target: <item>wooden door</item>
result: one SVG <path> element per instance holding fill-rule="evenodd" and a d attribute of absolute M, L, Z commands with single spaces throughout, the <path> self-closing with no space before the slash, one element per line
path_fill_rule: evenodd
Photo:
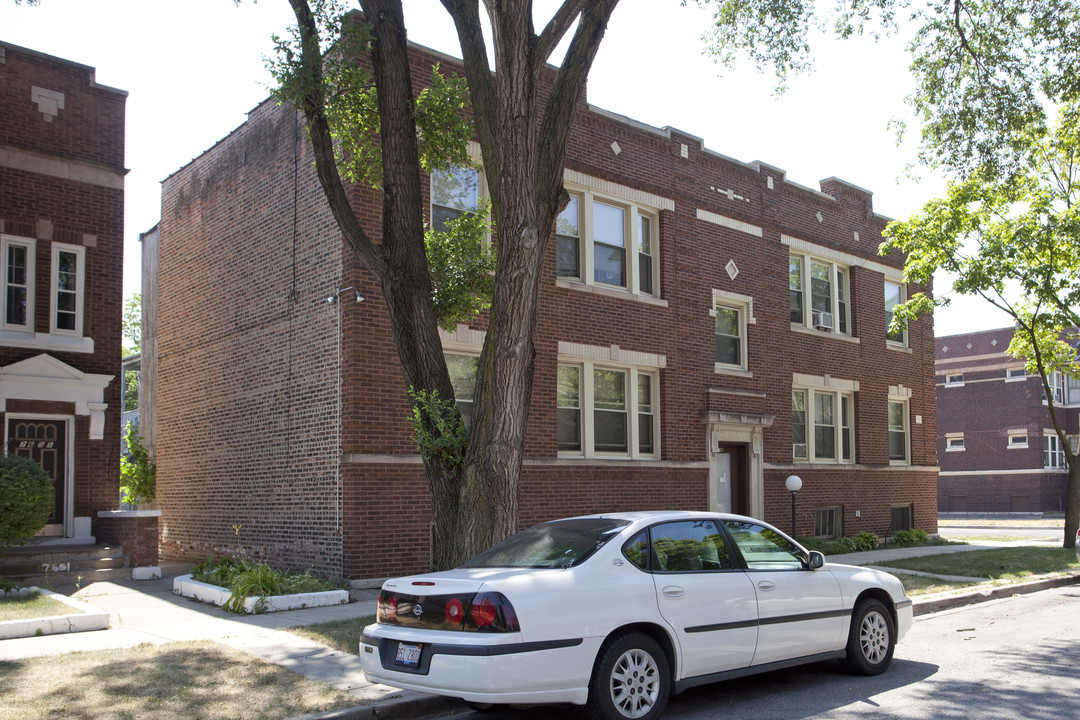
<path fill-rule="evenodd" d="M 65 439 L 66 425 L 65 420 L 41 420 L 29 418 L 9 419 L 8 428 L 8 452 L 12 454 L 30 458 L 43 467 L 52 480 L 54 492 L 54 505 L 47 524 L 64 526 L 65 520 L 66 485 L 66 443 Z"/>

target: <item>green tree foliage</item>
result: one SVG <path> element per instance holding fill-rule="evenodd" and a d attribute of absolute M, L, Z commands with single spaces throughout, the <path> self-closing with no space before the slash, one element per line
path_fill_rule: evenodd
<path fill-rule="evenodd" d="M 53 487 L 48 473 L 32 460 L 20 456 L 6 455 L 0 457 L 0 547 L 14 544 L 35 534 L 46 525 L 53 506 Z"/>
<path fill-rule="evenodd" d="M 122 323 L 123 352 L 124 356 L 132 355 L 141 352 L 142 336 L 142 318 L 141 293 L 134 293 L 125 300 Z"/>
<path fill-rule="evenodd" d="M 156 461 L 143 444 L 137 427 L 129 422 L 124 433 L 128 451 L 121 461 L 121 482 L 120 489 L 123 503 L 153 502 L 156 494 Z"/>

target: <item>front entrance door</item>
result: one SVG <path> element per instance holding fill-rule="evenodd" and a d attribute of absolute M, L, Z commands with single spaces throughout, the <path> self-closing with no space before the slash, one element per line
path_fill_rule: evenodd
<path fill-rule="evenodd" d="M 52 480 L 54 492 L 54 504 L 46 529 L 46 534 L 63 534 L 66 517 L 65 511 L 67 498 L 66 477 L 66 422 L 62 420 L 49 420 L 26 418 L 9 419 L 8 426 L 8 453 L 30 458 L 43 467 Z"/>
<path fill-rule="evenodd" d="M 736 443 L 720 443 L 714 456 L 716 485 L 715 510 L 719 512 L 727 512 L 745 515 L 749 515 L 749 482 L 746 459 L 747 445 Z"/>

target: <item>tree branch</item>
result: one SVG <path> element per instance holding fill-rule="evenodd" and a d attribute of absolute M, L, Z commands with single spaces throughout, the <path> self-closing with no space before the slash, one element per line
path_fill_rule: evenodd
<path fill-rule="evenodd" d="M 566 0 L 551 19 L 539 36 L 536 46 L 536 56 L 538 64 L 546 63 L 555 49 L 580 13 L 585 4 L 586 0 Z"/>

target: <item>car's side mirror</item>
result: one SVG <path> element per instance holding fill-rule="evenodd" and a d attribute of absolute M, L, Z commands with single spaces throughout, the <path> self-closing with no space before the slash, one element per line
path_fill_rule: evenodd
<path fill-rule="evenodd" d="M 825 566 L 825 557 L 820 551 L 810 551 L 809 556 L 808 563 L 810 570 L 817 570 Z"/>

